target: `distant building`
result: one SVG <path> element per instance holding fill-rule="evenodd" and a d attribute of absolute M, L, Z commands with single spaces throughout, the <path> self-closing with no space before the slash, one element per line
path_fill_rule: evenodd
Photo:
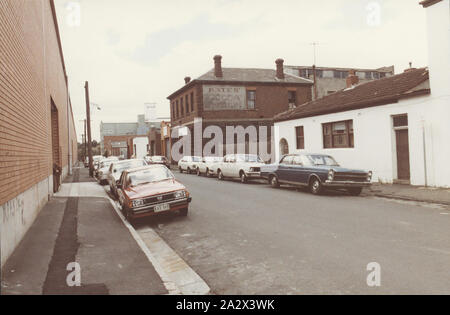
<path fill-rule="evenodd" d="M 225 134 L 225 128 L 229 126 L 241 126 L 246 129 L 248 126 L 267 127 L 268 137 L 261 141 L 259 129 L 257 134 L 258 142 L 266 142 L 270 152 L 272 144 L 270 131 L 273 124 L 273 116 L 281 112 L 311 100 L 311 91 L 312 81 L 290 74 L 285 74 L 283 70 L 283 59 L 276 59 L 276 68 L 270 69 L 222 68 L 222 57 L 218 55 L 214 58 L 214 68 L 196 79 L 191 81 L 189 77 L 185 77 L 185 85 L 170 95 L 171 123 L 172 134 L 178 129 L 187 127 L 193 135 L 194 121 L 202 120 L 202 134 L 207 126 L 217 126 L 221 128 L 224 136 L 222 148 L 218 148 L 214 154 L 220 155 L 225 154 L 226 141 Z M 203 149 L 208 139 L 200 137 L 197 142 L 191 141 L 191 152 L 194 153 L 194 147 Z M 248 146 L 247 140 L 245 146 L 247 152 Z"/>
<path fill-rule="evenodd" d="M 159 130 L 161 121 L 166 118 L 157 118 L 151 121 L 146 121 L 145 115 L 138 115 L 137 122 L 125 122 L 107 123 L 101 122 L 100 126 L 101 148 L 101 152 L 104 153 L 106 149 L 111 155 L 128 157 L 132 155 L 132 150 L 127 143 L 128 139 L 140 136 L 148 136 L 151 132 L 152 129 Z"/>
<path fill-rule="evenodd" d="M 366 69 L 344 68 L 322 67 L 315 67 L 316 77 L 316 86 L 313 90 L 312 94 L 314 99 L 317 92 L 317 99 L 343 89 L 346 87 L 346 79 L 350 70 L 354 70 L 359 79 L 359 82 L 362 83 L 394 75 L 394 66 L 384 67 L 376 69 Z M 285 74 L 287 73 L 314 81 L 313 67 L 309 66 L 290 66 L 288 65 L 284 67 Z"/>

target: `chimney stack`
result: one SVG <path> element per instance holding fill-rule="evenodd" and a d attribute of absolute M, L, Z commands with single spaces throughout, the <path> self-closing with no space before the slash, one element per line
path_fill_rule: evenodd
<path fill-rule="evenodd" d="M 191 80 L 192 79 L 188 76 L 184 78 L 185 84 L 188 84 Z"/>
<path fill-rule="evenodd" d="M 222 56 L 218 55 L 215 55 L 214 58 L 214 65 L 215 63 L 214 73 L 217 78 L 222 78 L 223 76 L 222 67 L 221 62 Z"/>
<path fill-rule="evenodd" d="M 284 79 L 284 68 L 283 66 L 284 60 L 280 58 L 275 61 L 276 65 L 276 77 L 279 79 Z"/>
<path fill-rule="evenodd" d="M 351 88 L 353 86 L 358 84 L 359 82 L 359 77 L 355 74 L 355 70 L 350 70 L 347 78 L 346 81 L 347 88 Z"/>

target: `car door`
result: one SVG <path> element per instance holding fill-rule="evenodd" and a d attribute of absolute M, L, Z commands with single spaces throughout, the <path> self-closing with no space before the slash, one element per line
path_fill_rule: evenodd
<path fill-rule="evenodd" d="M 284 182 L 289 181 L 290 176 L 289 174 L 292 161 L 293 157 L 291 155 L 287 155 L 283 157 L 279 164 L 277 174 L 279 180 Z"/>
<path fill-rule="evenodd" d="M 298 155 L 294 155 L 296 156 L 293 156 L 292 164 L 290 168 L 289 177 L 289 181 L 293 183 L 299 184 L 303 184 L 305 181 L 305 170 L 303 162 L 302 156 Z"/>
<path fill-rule="evenodd" d="M 123 190 L 125 189 L 126 179 L 127 175 L 126 172 L 123 172 L 121 176 L 119 181 L 120 187 L 116 187 L 119 201 L 120 205 L 124 206 L 123 205 L 123 204 L 125 201 L 125 196 Z"/>

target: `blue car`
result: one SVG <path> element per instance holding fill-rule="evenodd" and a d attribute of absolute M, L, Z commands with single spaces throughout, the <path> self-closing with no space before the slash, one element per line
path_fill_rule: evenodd
<path fill-rule="evenodd" d="M 371 185 L 372 172 L 345 168 L 340 167 L 332 156 L 320 154 L 292 154 L 283 156 L 278 164 L 272 164 L 261 167 L 261 177 L 266 178 L 272 187 L 278 187 L 283 184 L 309 187 L 310 192 L 314 194 L 319 194 L 326 189 L 345 189 L 352 195 L 359 195 L 364 187 Z"/>

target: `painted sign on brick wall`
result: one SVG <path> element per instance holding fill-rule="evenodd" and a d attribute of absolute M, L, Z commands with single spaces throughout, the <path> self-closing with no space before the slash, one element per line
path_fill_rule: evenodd
<path fill-rule="evenodd" d="M 245 87 L 228 86 L 220 85 L 205 85 L 203 88 L 203 107 L 205 111 L 224 110 L 242 110 L 246 109 L 245 102 L 245 94 L 246 92 Z"/>

